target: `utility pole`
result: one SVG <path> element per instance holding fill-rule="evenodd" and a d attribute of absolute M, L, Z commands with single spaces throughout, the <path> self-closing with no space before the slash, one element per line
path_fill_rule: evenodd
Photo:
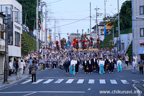
<path fill-rule="evenodd" d="M 96 29 L 96 33 L 98 36 L 97 38 L 99 38 L 100 34 L 98 35 L 98 22 L 97 18 L 98 16 L 97 12 L 99 9 L 98 7 L 97 9 L 97 5 L 95 9 L 96 11 L 96 26 L 95 31 Z"/>
<path fill-rule="evenodd" d="M 43 4 L 41 2 L 41 24 L 43 27 Z M 43 42 L 43 28 L 41 28 L 41 39 Z"/>
<path fill-rule="evenodd" d="M 4 72 L 4 82 L 2 83 L 8 83 L 8 68 L 9 70 L 8 63 L 9 59 L 8 58 L 8 23 L 7 25 L 8 21 L 8 8 L 6 6 L 6 12 L 5 25 L 6 26 L 5 29 L 5 59 Z"/>
<path fill-rule="evenodd" d="M 121 50 L 121 44 L 120 31 L 120 20 L 119 7 L 119 0 L 117 0 L 118 13 L 118 30 L 119 42 L 119 50 Z"/>
<path fill-rule="evenodd" d="M 46 4 L 45 15 L 45 30 L 46 28 L 45 33 L 45 44 L 47 47 L 47 32 L 48 28 L 47 23 L 47 6 Z"/>
<path fill-rule="evenodd" d="M 77 32 L 77 41 L 79 39 L 78 36 L 78 29 Z"/>
<path fill-rule="evenodd" d="M 91 35 L 91 1 L 90 3 L 90 37 Z"/>
<path fill-rule="evenodd" d="M 104 19 L 106 16 L 106 0 L 104 0 Z"/>
<path fill-rule="evenodd" d="M 37 46 L 36 44 L 36 49 L 38 52 L 39 48 L 39 37 L 38 24 L 38 2 L 39 4 L 38 0 L 37 0 L 36 13 L 36 30 L 37 34 L 36 41 Z"/>
<path fill-rule="evenodd" d="M 56 18 L 54 21 L 54 42 L 56 42 Z"/>

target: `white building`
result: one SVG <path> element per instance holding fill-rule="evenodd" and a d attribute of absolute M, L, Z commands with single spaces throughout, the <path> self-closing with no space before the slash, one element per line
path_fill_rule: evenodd
<path fill-rule="evenodd" d="M 127 51 L 132 41 L 132 33 L 128 33 L 130 34 L 122 34 L 120 35 L 121 41 L 121 50 L 123 51 Z M 118 42 L 116 41 L 118 41 L 118 37 L 115 37 L 114 40 L 114 44 L 115 46 Z M 117 47 L 114 48 L 117 50 Z"/>
<path fill-rule="evenodd" d="M 132 26 L 133 40 L 133 53 L 138 55 L 138 56 L 140 60 L 140 56 L 143 60 L 144 58 L 144 0 L 132 0 Z"/>
<path fill-rule="evenodd" d="M 10 58 L 13 62 L 14 58 L 20 58 L 21 56 L 21 42 L 22 26 L 22 8 L 21 4 L 20 4 L 15 0 L 0 0 L 0 12 L 3 12 L 5 15 L 6 9 L 7 6 L 8 10 L 8 52 L 9 60 Z"/>
<path fill-rule="evenodd" d="M 4 67 L 5 55 L 5 41 L 4 38 L 5 40 L 4 35 L 4 24 L 3 23 L 5 15 L 4 17 L 3 13 L 0 13 L 0 74 L 3 74 L 4 69 L 3 71 Z"/>

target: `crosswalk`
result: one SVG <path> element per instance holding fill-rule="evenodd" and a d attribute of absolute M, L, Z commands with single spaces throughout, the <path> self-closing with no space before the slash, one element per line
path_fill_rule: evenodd
<path fill-rule="evenodd" d="M 108 80 L 104 79 L 39 79 L 35 82 L 31 83 L 31 79 L 27 79 L 29 80 L 24 81 L 21 83 L 22 85 L 26 84 L 30 84 L 34 85 L 39 84 L 51 84 L 49 83 L 58 84 L 62 84 L 60 83 L 69 84 L 75 84 L 73 83 L 78 84 L 87 84 L 85 83 L 89 84 L 93 84 L 98 83 L 102 85 L 109 84 L 115 85 L 119 84 L 123 84 L 126 85 L 131 83 L 135 83 L 133 84 L 137 83 L 144 82 L 144 80 L 123 80 L 125 79 L 121 80 L 117 80 L 113 79 Z"/>

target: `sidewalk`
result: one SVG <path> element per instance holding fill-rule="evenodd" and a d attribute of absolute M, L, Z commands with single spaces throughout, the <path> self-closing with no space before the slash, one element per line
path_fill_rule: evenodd
<path fill-rule="evenodd" d="M 26 73 L 23 75 L 22 76 L 21 80 L 20 78 L 16 78 L 18 77 L 14 74 L 13 74 L 10 76 L 8 76 L 8 84 L 3 84 L 4 79 L 4 75 L 0 75 L 0 89 L 4 88 L 5 87 L 13 85 L 27 78 L 29 75 L 30 74 Z"/>

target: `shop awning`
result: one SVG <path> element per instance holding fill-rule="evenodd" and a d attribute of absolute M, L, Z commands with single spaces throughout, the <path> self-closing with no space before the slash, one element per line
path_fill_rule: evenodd
<path fill-rule="evenodd" d="M 139 47 L 138 50 L 138 54 L 144 54 L 144 47 Z"/>

